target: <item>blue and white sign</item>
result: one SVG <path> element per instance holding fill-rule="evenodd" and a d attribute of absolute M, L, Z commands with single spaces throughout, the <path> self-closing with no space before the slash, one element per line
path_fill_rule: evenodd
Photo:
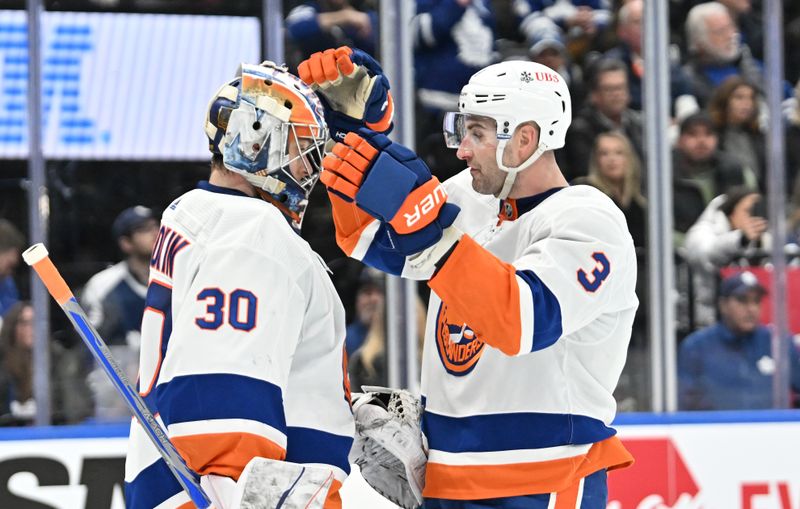
<path fill-rule="evenodd" d="M 45 12 L 42 16 L 42 39 L 43 149 L 46 158 L 141 160 L 206 160 L 209 156 L 204 129 L 205 114 L 208 102 L 220 85 L 233 77 L 240 62 L 259 63 L 260 26 L 258 18 L 242 17 L 92 13 Z M 27 97 L 28 66 L 26 13 L 22 11 L 0 11 L 0 158 L 25 158 L 28 152 Z"/>

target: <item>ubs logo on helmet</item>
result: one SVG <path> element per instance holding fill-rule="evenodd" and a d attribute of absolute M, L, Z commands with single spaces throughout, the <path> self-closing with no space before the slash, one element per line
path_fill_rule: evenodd
<path fill-rule="evenodd" d="M 472 371 L 482 354 L 485 344 L 464 322 L 452 323 L 448 320 L 447 307 L 442 302 L 437 317 L 436 339 L 439 356 L 446 371 L 454 376 L 463 376 Z"/>
<path fill-rule="evenodd" d="M 540 72 L 535 72 L 531 73 L 527 71 L 523 71 L 520 77 L 521 81 L 528 83 L 535 81 L 549 82 L 558 83 L 560 80 L 558 75 L 554 73 Z"/>

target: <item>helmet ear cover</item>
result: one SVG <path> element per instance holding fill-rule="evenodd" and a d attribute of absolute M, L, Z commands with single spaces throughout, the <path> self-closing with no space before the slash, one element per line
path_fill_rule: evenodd
<path fill-rule="evenodd" d="M 322 106 L 314 92 L 298 78 L 289 73 L 283 68 L 266 61 L 263 65 L 241 65 L 240 77 L 221 87 L 210 103 L 206 123 L 206 131 L 212 153 L 221 154 L 224 166 L 231 171 L 240 174 L 266 198 L 284 213 L 294 228 L 300 228 L 308 197 L 320 174 L 324 147 L 328 137 Z M 306 176 L 294 176 L 301 173 Z"/>

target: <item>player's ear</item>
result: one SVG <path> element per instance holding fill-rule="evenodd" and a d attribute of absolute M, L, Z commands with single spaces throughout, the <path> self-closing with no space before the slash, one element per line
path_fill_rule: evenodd
<path fill-rule="evenodd" d="M 519 126 L 516 131 L 517 145 L 518 152 L 520 157 L 520 161 L 523 161 L 529 157 L 536 149 L 538 145 L 538 128 L 532 123 L 528 122 Z"/>

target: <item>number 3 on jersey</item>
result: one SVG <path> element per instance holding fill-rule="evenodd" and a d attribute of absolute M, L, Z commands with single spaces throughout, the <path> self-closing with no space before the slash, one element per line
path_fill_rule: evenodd
<path fill-rule="evenodd" d="M 603 252 L 593 252 L 592 257 L 597 263 L 596 267 L 592 270 L 591 274 L 587 274 L 582 268 L 577 271 L 577 279 L 587 292 L 595 292 L 601 285 L 610 273 L 611 267 L 609 260 Z"/>
<path fill-rule="evenodd" d="M 197 300 L 205 302 L 206 310 L 204 316 L 195 318 L 195 322 L 201 329 L 216 330 L 225 322 L 235 329 L 248 332 L 254 328 L 256 324 L 257 298 L 253 293 L 247 290 L 237 289 L 227 294 L 218 288 L 205 288 L 198 293 Z"/>

